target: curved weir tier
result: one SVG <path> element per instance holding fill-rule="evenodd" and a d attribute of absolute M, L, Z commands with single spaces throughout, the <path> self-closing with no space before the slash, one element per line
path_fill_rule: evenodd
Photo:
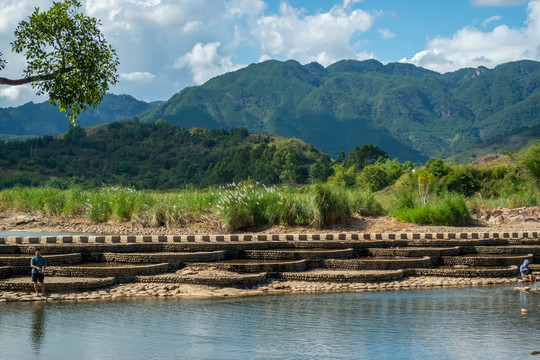
<path fill-rule="evenodd" d="M 82 266 L 73 266 L 51 267 L 47 268 L 47 273 L 53 276 L 72 277 L 93 277 L 97 278 L 110 277 L 115 277 L 118 282 L 126 282 L 133 281 L 137 275 L 149 275 L 163 273 L 167 271 L 169 267 L 168 263 L 153 264 L 149 265 L 131 264 L 115 264 L 99 263 L 97 264 L 86 264 Z"/>
<path fill-rule="evenodd" d="M 475 255 L 453 256 L 442 256 L 442 265 L 455 265 L 478 266 L 483 266 L 488 267 L 499 266 L 521 265 L 526 259 L 533 263 L 533 254 L 514 256 L 506 255 L 480 254 L 473 254 Z"/>
<path fill-rule="evenodd" d="M 417 257 L 428 256 L 433 258 L 437 258 L 443 256 L 455 256 L 460 255 L 460 246 L 455 246 L 453 247 L 447 247 L 443 248 L 437 247 L 412 247 L 380 248 L 373 248 L 369 250 L 370 254 L 373 256 L 382 256 L 387 257 L 391 256 L 410 257 Z"/>
<path fill-rule="evenodd" d="M 204 252 L 167 252 L 145 253 L 113 253 L 111 252 L 103 253 L 102 258 L 103 260 L 108 262 L 129 263 L 162 263 L 167 262 L 169 265 L 169 269 L 177 269 L 184 266 L 185 263 L 190 262 L 210 262 L 221 261 L 225 259 L 226 255 L 226 251 L 218 251 Z"/>
<path fill-rule="evenodd" d="M 390 281 L 402 279 L 404 276 L 404 270 L 380 271 L 371 270 L 359 271 L 322 270 L 320 269 L 304 272 L 281 273 L 281 277 L 286 280 L 307 281 L 343 282 L 369 282 Z"/>
<path fill-rule="evenodd" d="M 46 281 L 46 292 L 82 291 L 103 288 L 111 286 L 117 281 L 114 277 L 97 278 L 87 277 L 48 277 Z M 16 277 L 1 281 L 0 284 L 0 290 L 9 291 L 25 291 L 30 293 L 34 293 L 33 285 L 27 276 L 23 277 Z"/>
<path fill-rule="evenodd" d="M 228 287 L 253 287 L 270 284 L 274 281 L 311 281 L 343 283 L 370 283 L 394 281 L 405 278 L 423 277 L 486 278 L 515 278 L 519 276 L 518 265 L 529 259 L 535 272 L 540 269 L 540 232 L 513 232 L 487 233 L 401 233 L 273 234 L 133 236 L 76 236 L 12 237 L 0 240 L 0 290 L 32 291 L 29 262 L 36 249 L 40 249 L 47 262 L 46 279 L 47 291 L 72 291 L 103 287 L 126 282 L 194 284 Z"/>
<path fill-rule="evenodd" d="M 235 259 L 216 263 L 193 263 L 192 266 L 210 267 L 222 270 L 243 273 L 259 273 L 264 272 L 273 273 L 297 271 L 304 271 L 307 267 L 307 260 L 295 260 L 291 261 L 287 260 L 269 260 Z"/>
<path fill-rule="evenodd" d="M 211 274 L 206 273 L 202 274 L 198 273 L 190 274 L 184 274 L 180 273 L 172 274 L 164 274 L 152 276 L 137 276 L 136 279 L 138 282 L 149 283 L 169 283 L 184 284 L 207 285 L 215 286 L 238 287 L 252 287 L 264 283 L 267 279 L 267 273 L 246 274 L 230 273 L 225 274 L 222 272 Z"/>
<path fill-rule="evenodd" d="M 474 277 L 497 278 L 514 277 L 519 274 L 519 269 L 517 266 L 501 267 L 458 267 L 445 266 L 436 268 L 426 269 L 419 268 L 406 270 L 407 275 L 412 276 L 428 276 L 451 277 Z"/>
<path fill-rule="evenodd" d="M 416 268 L 427 268 L 432 267 L 431 258 L 428 256 L 418 258 L 392 257 L 360 258 L 348 260 L 343 260 L 331 259 L 323 261 L 323 267 L 330 269 L 335 269 L 366 270 L 390 270 Z"/>
<path fill-rule="evenodd" d="M 303 259 L 310 260 L 333 259 L 349 259 L 353 257 L 355 253 L 353 248 L 338 249 L 318 248 L 281 248 L 283 249 L 261 250 L 244 250 L 244 258 L 249 259 L 280 260 L 299 260 Z"/>

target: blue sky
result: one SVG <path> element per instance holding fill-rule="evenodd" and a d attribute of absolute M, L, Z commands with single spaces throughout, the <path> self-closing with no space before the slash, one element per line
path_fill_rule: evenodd
<path fill-rule="evenodd" d="M 120 82 L 110 91 L 119 94 L 129 94 L 146 101 L 165 100 L 185 87 L 201 84 L 212 77 L 269 59 L 294 59 L 304 64 L 315 60 L 326 66 L 342 59 L 376 59 L 384 63 L 402 61 L 443 73 L 466 67 L 486 66 L 492 68 L 504 62 L 526 59 L 540 60 L 540 0 L 339 0 L 81 0 L 85 14 L 101 19 L 103 32 L 108 40 L 117 50 L 120 60 Z M 13 39 L 13 32 L 18 22 L 28 17 L 35 7 L 49 8 L 52 0 L 1 0 L 0 5 L 0 50 L 9 64 L 0 76 L 15 78 L 22 76 L 24 61 L 22 57 L 11 53 L 9 44 Z M 46 96 L 37 97 L 30 86 L 16 87 L 0 86 L 0 107 L 17 106 L 29 101 L 40 102 L 46 100 Z"/>

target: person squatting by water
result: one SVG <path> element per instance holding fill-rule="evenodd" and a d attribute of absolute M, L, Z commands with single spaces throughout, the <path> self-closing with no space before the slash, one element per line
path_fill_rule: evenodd
<path fill-rule="evenodd" d="M 532 270 L 530 266 L 528 265 L 530 264 L 529 260 L 526 259 L 520 267 L 520 272 L 522 277 L 527 279 L 531 282 L 534 282 L 534 278 Z"/>
<path fill-rule="evenodd" d="M 44 257 L 42 257 L 39 248 L 35 252 L 35 256 L 31 259 L 30 264 L 32 271 L 32 280 L 35 292 L 35 296 L 39 296 L 39 290 L 41 287 L 41 296 L 45 296 L 44 276 L 44 272 L 46 267 L 46 261 Z"/>

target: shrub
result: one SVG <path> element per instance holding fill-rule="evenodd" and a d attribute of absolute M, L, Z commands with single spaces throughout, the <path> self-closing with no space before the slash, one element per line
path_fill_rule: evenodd
<path fill-rule="evenodd" d="M 374 193 L 367 191 L 358 190 L 351 192 L 350 197 L 351 210 L 356 213 L 363 216 L 377 216 L 384 215 L 385 211 L 382 205 L 376 197 Z"/>
<path fill-rule="evenodd" d="M 351 217 L 351 207 L 347 197 L 342 188 L 333 188 L 329 185 L 317 184 L 312 187 L 312 199 L 314 207 L 314 216 L 313 225 L 317 228 L 321 228 L 333 226 L 338 224 L 345 223 Z"/>
<path fill-rule="evenodd" d="M 469 208 L 468 208 L 464 198 L 458 195 L 446 195 L 434 203 L 425 205 L 421 207 L 405 209 L 399 210 L 395 215 L 399 221 L 421 224 L 441 225 L 452 226 L 463 226 L 471 223 L 472 220 Z"/>

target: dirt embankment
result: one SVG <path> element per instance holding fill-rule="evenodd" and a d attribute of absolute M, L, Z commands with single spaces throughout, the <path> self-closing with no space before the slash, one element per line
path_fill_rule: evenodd
<path fill-rule="evenodd" d="M 407 232 L 491 232 L 514 231 L 540 231 L 540 206 L 528 208 L 479 210 L 472 225 L 465 227 L 433 226 L 424 226 L 407 223 L 401 223 L 392 218 L 384 217 L 373 218 L 356 216 L 351 219 L 348 224 L 328 229 L 321 230 L 310 227 L 296 227 L 276 226 L 259 229 L 247 229 L 246 233 L 263 233 L 267 234 L 290 233 L 323 233 L 334 232 L 392 233 Z M 205 222 L 188 224 L 182 227 L 157 227 L 143 228 L 131 222 L 111 222 L 96 224 L 82 217 L 52 217 L 35 214 L 12 212 L 0 212 L 0 231 L 70 232 L 79 233 L 112 234 L 124 235 L 137 234 L 144 235 L 193 234 L 221 234 L 226 233 L 217 218 L 210 218 Z"/>

